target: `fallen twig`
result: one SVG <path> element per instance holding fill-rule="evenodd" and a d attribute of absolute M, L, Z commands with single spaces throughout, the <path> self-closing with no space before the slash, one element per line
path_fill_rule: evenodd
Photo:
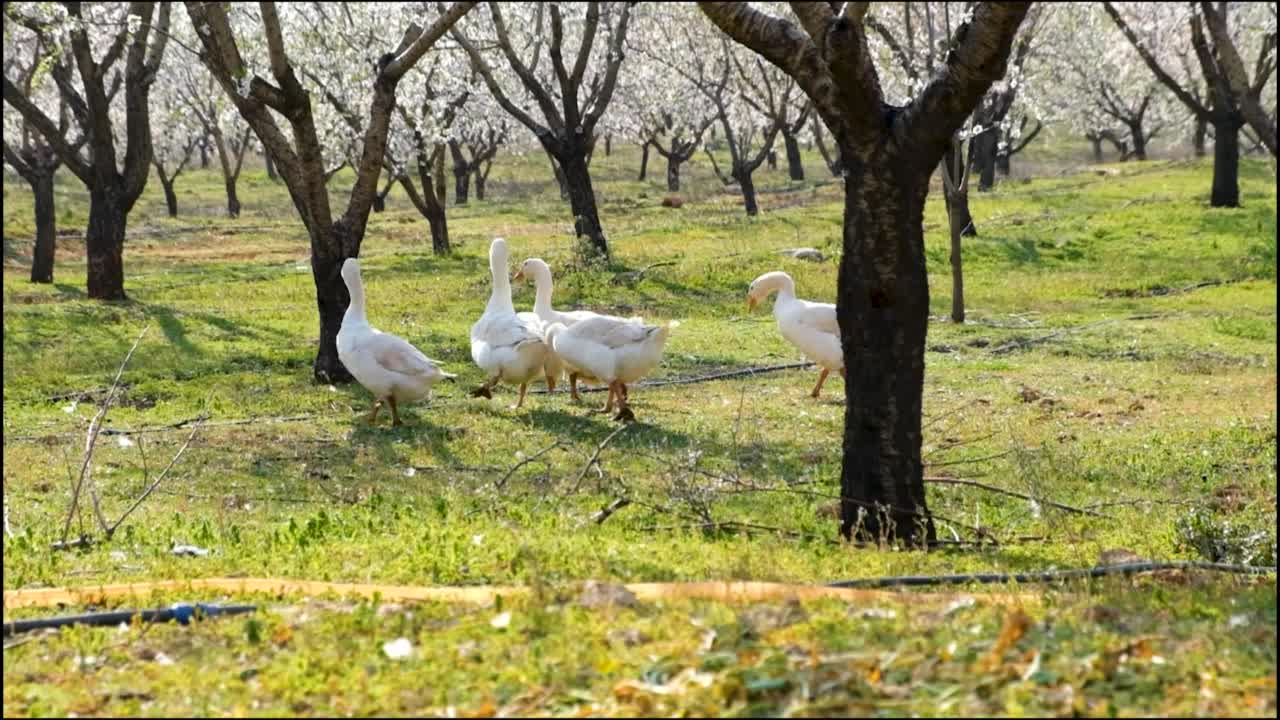
<path fill-rule="evenodd" d="M 544 448 L 536 453 L 521 460 L 514 465 L 500 478 L 495 483 L 495 488 L 501 489 L 510 477 L 523 466 L 532 462 L 548 452 L 562 446 L 563 440 L 559 440 L 554 443 Z"/>
<path fill-rule="evenodd" d="M 754 375 L 777 371 L 812 367 L 814 364 L 810 362 L 798 362 L 772 366 L 752 367 L 700 376 L 671 378 L 662 380 L 644 381 L 628 387 L 645 388 L 698 383 L 743 376 Z M 606 390 L 608 386 L 597 386 L 587 387 L 580 384 L 578 392 L 600 392 Z M 549 392 L 545 389 L 534 389 L 527 392 L 535 394 L 544 394 Z"/>
<path fill-rule="evenodd" d="M 1049 500 L 1034 497 L 1030 495 L 970 480 L 944 477 L 925 477 L 924 482 L 930 484 L 939 484 L 967 486 L 1020 498 L 1073 513 L 1110 519 L 1110 516 L 1093 510 L 1075 507 Z"/>
<path fill-rule="evenodd" d="M 111 387 L 98 412 L 91 421 L 86 437 L 85 451 L 78 481 L 73 490 L 72 500 L 64 526 L 61 540 L 66 542 L 72 519 L 78 508 L 79 498 L 84 484 L 87 480 L 91 482 L 90 463 L 102 422 L 115 399 L 121 376 L 124 370 L 150 325 L 148 323 L 139 334 L 118 369 Z M 100 523 L 105 531 L 106 524 L 96 501 L 96 493 L 92 493 L 95 497 L 95 509 Z"/>
<path fill-rule="evenodd" d="M 135 501 L 121 516 L 115 523 L 105 530 L 107 540 L 111 539 L 114 533 L 134 510 L 141 505 L 152 492 L 158 487 L 188 448 L 200 427 L 197 423 L 192 429 L 187 439 L 167 465 L 157 477 Z"/>
<path fill-rule="evenodd" d="M 597 463 L 601 452 L 613 438 L 628 428 L 631 424 L 627 423 L 620 426 L 603 439 L 598 445 L 586 464 L 583 467 L 575 480 L 572 493 L 578 492 L 582 481 L 591 467 Z"/>
<path fill-rule="evenodd" d="M 592 516 L 592 520 L 597 524 L 602 524 L 613 514 L 618 510 L 632 503 L 630 500 L 624 497 L 619 497 L 607 506 L 603 508 Z"/>

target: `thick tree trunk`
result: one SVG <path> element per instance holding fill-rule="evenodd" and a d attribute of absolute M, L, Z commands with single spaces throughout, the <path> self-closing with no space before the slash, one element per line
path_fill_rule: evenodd
<path fill-rule="evenodd" d="M 372 203 L 372 211 L 375 213 L 381 213 L 385 211 L 385 196 L 380 193 L 375 193 Z"/>
<path fill-rule="evenodd" d="M 784 130 L 783 133 L 784 144 L 788 165 L 789 176 L 791 180 L 799 181 L 805 180 L 805 176 L 800 147 L 795 135 Z"/>
<path fill-rule="evenodd" d="M 431 197 L 431 192 L 429 188 L 423 195 L 429 210 L 425 214 L 428 222 L 432 238 L 433 255 L 448 255 L 451 250 L 445 208 L 438 201 Z"/>
<path fill-rule="evenodd" d="M 1011 170 L 1011 155 L 1007 152 L 998 152 L 996 156 L 996 170 L 1002 177 L 1009 177 Z"/>
<path fill-rule="evenodd" d="M 1146 150 L 1146 145 L 1147 139 L 1143 130 L 1141 119 L 1132 123 L 1128 123 L 1132 145 L 1132 157 L 1138 161 L 1144 161 L 1147 159 Z"/>
<path fill-rule="evenodd" d="M 1101 164 L 1104 160 L 1102 146 L 1102 138 L 1099 136 L 1088 136 L 1092 146 L 1093 158 L 1094 163 Z"/>
<path fill-rule="evenodd" d="M 642 147 L 642 155 L 638 179 L 640 181 L 645 181 L 647 176 L 647 166 L 649 159 L 650 143 L 645 143 Z"/>
<path fill-rule="evenodd" d="M 227 173 L 224 177 L 224 182 L 227 198 L 227 204 L 228 216 L 232 218 L 237 218 L 241 211 L 241 205 L 238 199 L 237 190 L 238 178 Z"/>
<path fill-rule="evenodd" d="M 269 152 L 264 152 L 264 159 L 268 178 L 273 181 L 279 181 L 279 177 L 273 161 Z"/>
<path fill-rule="evenodd" d="M 923 210 L 928 187 L 928 172 L 919 173 L 908 159 L 882 154 L 849 166 L 846 187 L 843 253 L 839 270 L 837 309 L 847 376 L 843 448 L 841 533 L 847 538 L 866 541 L 898 540 L 910 545 L 925 545 L 936 540 L 936 531 L 926 503 L 921 452 L 921 417 L 929 295 L 923 239 Z M 843 149 L 846 157 L 853 157 L 852 149 Z"/>
<path fill-rule="evenodd" d="M 320 325 L 319 347 L 313 366 L 313 373 L 316 381 L 330 384 L 351 382 L 353 378 L 337 356 L 336 339 L 343 317 L 350 301 L 350 297 L 341 275 L 341 268 L 346 258 L 359 254 L 350 250 L 358 245 L 344 236 L 344 229 L 336 225 L 316 231 L 326 234 L 324 238 L 312 240 L 313 249 L 311 258 Z M 317 244 L 326 248 L 329 252 L 321 253 L 316 251 Z"/>
<path fill-rule="evenodd" d="M 453 171 L 455 178 L 455 206 L 464 206 L 468 204 L 470 190 L 471 172 L 469 168 L 465 165 L 460 166 L 455 163 Z"/>
<path fill-rule="evenodd" d="M 680 166 L 683 162 L 676 152 L 672 152 L 667 158 L 667 186 L 669 192 L 678 192 L 680 189 Z"/>
<path fill-rule="evenodd" d="M 128 211 L 123 200 L 114 196 L 115 188 L 108 190 L 91 189 L 89 219 L 86 234 L 87 270 L 87 290 L 89 298 L 103 300 L 126 300 L 122 255 Z"/>
<path fill-rule="evenodd" d="M 949 218 L 950 240 L 950 258 L 952 285 L 951 318 L 954 323 L 963 323 L 965 319 L 965 309 L 961 238 L 964 225 L 962 220 L 959 216 L 959 203 L 953 201 L 950 205 Z M 967 211 L 967 202 L 964 203 Z"/>
<path fill-rule="evenodd" d="M 1206 137 L 1208 129 L 1208 124 L 1206 120 L 1197 116 L 1194 120 L 1194 129 L 1192 139 L 1193 149 L 1195 157 L 1204 157 L 1206 154 Z"/>
<path fill-rule="evenodd" d="M 743 198 L 745 211 L 748 216 L 754 216 L 758 215 L 758 206 L 751 170 L 743 170 L 735 172 L 734 177 L 738 182 Z"/>
<path fill-rule="evenodd" d="M 548 155 L 559 190 L 561 200 L 570 200 L 570 192 L 565 173 L 560 163 L 555 160 L 552 156 Z M 585 168 L 585 158 L 583 162 Z"/>
<path fill-rule="evenodd" d="M 1215 136 L 1214 141 L 1214 158 L 1211 207 L 1239 207 L 1238 171 L 1239 167 L 1239 139 L 1240 123 L 1232 117 L 1217 119 L 1213 124 Z"/>
<path fill-rule="evenodd" d="M 609 262 L 609 248 L 599 220 L 595 196 L 585 158 L 583 153 L 574 154 L 570 153 L 559 159 L 575 221 L 575 234 L 578 240 L 575 253 L 579 261 L 586 265 L 598 261 Z"/>
<path fill-rule="evenodd" d="M 481 201 L 485 201 L 485 194 L 487 178 L 486 175 L 477 168 L 475 175 L 475 185 L 477 200 Z"/>
<path fill-rule="evenodd" d="M 983 192 L 993 189 L 995 180 L 995 164 L 998 139 L 995 131 L 989 131 L 978 134 L 971 142 L 973 162 L 972 166 L 979 178 L 978 191 Z"/>
<path fill-rule="evenodd" d="M 55 201 L 53 182 L 54 172 L 37 172 L 27 178 L 34 194 L 34 207 L 36 234 L 30 280 L 34 283 L 52 283 L 56 245 L 56 224 Z"/>
<path fill-rule="evenodd" d="M 159 175 L 164 194 L 169 217 L 177 217 L 178 211 L 177 198 L 174 189 L 174 180 L 165 178 L 162 171 Z"/>

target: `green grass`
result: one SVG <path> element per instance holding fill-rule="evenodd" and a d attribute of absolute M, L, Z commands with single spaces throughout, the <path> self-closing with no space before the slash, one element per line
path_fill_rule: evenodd
<path fill-rule="evenodd" d="M 927 357 L 925 451 L 931 474 L 966 477 L 1075 506 L 1108 503 L 1100 520 L 965 487 L 930 485 L 928 500 L 945 538 L 979 524 L 1008 543 L 992 548 L 907 553 L 840 546 L 826 506 L 838 491 L 842 383 L 833 378 L 820 401 L 808 399 L 813 370 L 633 391 L 637 423 L 602 450 L 598 470 L 580 471 L 615 425 L 560 396 L 531 395 L 525 409 L 511 412 L 509 387 L 488 402 L 466 396 L 482 377 L 469 358 L 468 331 L 488 297 L 487 243 L 504 235 L 515 257 L 543 256 L 556 272 L 555 303 L 679 321 L 656 379 L 798 360 L 765 311 L 746 315 L 745 288 L 762 271 L 787 269 L 803 298 L 831 300 L 839 257 L 842 189 L 808 156 L 809 181 L 790 184 L 782 170 L 760 174 L 762 216 L 750 220 L 701 160 L 685 169 L 684 208 L 662 209 L 662 166 L 636 182 L 637 153 L 627 147 L 592 164 L 614 266 L 588 272 L 570 264 L 570 219 L 539 157 L 499 159 L 485 201 L 449 210 L 454 256 L 432 257 L 426 224 L 398 192 L 371 221 L 362 251 L 372 323 L 407 338 L 461 376 L 430 404 L 407 409 L 404 429 L 362 423 L 371 399 L 362 388 L 316 385 L 309 379 L 317 332 L 306 240 L 284 189 L 251 167 L 241 182 L 242 217 L 226 220 L 217 173 L 196 171 L 179 178 L 180 217 L 168 219 L 155 181 L 134 210 L 125 253 L 127 304 L 87 302 L 82 241 L 61 237 L 54 286 L 26 282 L 32 223 L 28 188 L 6 175 L 4 187 L 4 490 L 16 536 L 4 544 L 4 589 L 231 575 L 410 584 L 535 584 L 545 594 L 509 602 L 513 626 L 499 633 L 487 621 L 501 610 L 424 604 L 392 610 L 274 598 L 258 620 L 222 619 L 194 628 L 74 629 L 5 650 L 5 714 L 437 713 L 500 710 L 506 713 L 895 713 L 1269 714 L 1275 710 L 1275 579 L 1117 580 L 1046 591 L 1024 636 L 981 666 L 1009 611 L 982 603 L 951 622 L 930 616 L 904 593 L 891 620 L 837 602 L 805 603 L 805 619 L 765 633 L 737 632 L 745 605 L 684 601 L 593 611 L 563 603 L 580 579 L 623 582 L 746 579 L 809 583 L 856 577 L 1094 565 L 1102 551 L 1122 547 L 1149 558 L 1197 559 L 1177 528 L 1192 507 L 1212 506 L 1219 521 L 1273 529 L 1276 503 L 1276 192 L 1270 168 L 1255 160 L 1242 163 L 1241 210 L 1207 209 L 1208 164 L 1158 160 L 1008 182 L 971 199 L 979 235 L 964 244 L 970 323 L 951 325 L 945 218 L 936 187 L 925 216 L 932 313 Z M 207 414 L 210 422 L 305 415 L 301 421 L 211 425 L 201 430 L 173 474 L 106 546 L 55 553 L 96 393 L 73 405 L 74 392 L 105 388 L 141 327 L 152 325 L 124 375 L 125 391 L 107 426 L 156 431 L 100 438 L 93 470 L 107 516 L 119 515 L 157 472 L 190 431 L 162 427 Z M 60 229 L 83 229 L 88 197 L 69 175 L 57 185 Z M 661 684 L 687 666 L 712 674 L 711 684 L 664 696 L 628 688 L 627 679 Z M 395 664 L 379 648 L 399 635 L 412 639 L 419 655 Z M 836 257 L 818 265 L 775 254 L 776 250 L 810 245 Z M 776 528 L 785 532 L 690 529 L 704 518 Z M 608 631 L 634 626 L 652 638 L 632 648 L 607 640 Z M 635 501 L 599 525 L 590 516 L 622 493 Z M 174 541 L 211 548 L 207 558 L 172 557 Z M 619 274 L 669 260 L 634 284 L 612 282 Z M 1062 332 L 1048 340 L 1002 355 L 994 347 Z M 1070 162 L 1058 146 L 1028 164 Z M 531 306 L 532 288 L 516 286 L 516 306 Z M 699 645 L 706 628 L 721 628 L 709 650 Z M 333 182 L 337 208 L 351 176 Z M 509 475 L 519 461 L 561 443 Z M 1040 671 L 1024 672 L 1039 651 Z"/>

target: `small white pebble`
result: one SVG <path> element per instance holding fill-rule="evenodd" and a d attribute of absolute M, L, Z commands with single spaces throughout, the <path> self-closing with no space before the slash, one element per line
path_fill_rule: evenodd
<path fill-rule="evenodd" d="M 69 414 L 74 413 L 77 407 L 77 403 L 73 402 L 69 404 L 61 407 L 63 412 Z"/>
<path fill-rule="evenodd" d="M 416 475 L 416 467 L 410 466 L 405 469 L 404 474 L 407 477 L 412 477 Z"/>
<path fill-rule="evenodd" d="M 504 612 L 494 617 L 490 622 L 491 626 L 497 629 L 505 629 L 510 625 L 511 619 L 511 613 L 509 612 Z"/>
<path fill-rule="evenodd" d="M 135 443 L 126 435 L 120 435 L 117 440 L 118 445 L 122 448 L 127 448 L 133 446 Z"/>
<path fill-rule="evenodd" d="M 395 640 L 384 643 L 382 647 L 384 653 L 391 659 L 402 659 L 410 656 L 414 650 L 411 641 L 406 638 L 402 637 Z"/>

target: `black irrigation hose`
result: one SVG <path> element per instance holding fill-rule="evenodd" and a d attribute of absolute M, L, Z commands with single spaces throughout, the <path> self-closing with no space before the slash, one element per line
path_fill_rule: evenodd
<path fill-rule="evenodd" d="M 77 624 L 94 625 L 117 625 L 123 623 L 130 623 L 135 616 L 140 617 L 142 622 L 161 622 L 176 621 L 183 625 L 188 624 L 192 618 L 200 619 L 217 615 L 226 615 L 253 612 L 258 608 L 254 605 L 222 605 L 199 603 L 178 603 L 168 608 L 116 611 L 11 621 L 4 623 L 4 637 L 39 629 L 56 628 Z"/>
<path fill-rule="evenodd" d="M 1276 567 L 1261 567 L 1233 564 L 1196 561 L 1177 561 L 1173 562 L 1136 562 L 1093 567 L 1029 573 L 997 573 L 921 576 L 896 576 L 847 580 L 828 583 L 827 587 L 852 588 L 877 588 L 903 586 L 927 586 L 951 584 L 970 584 L 1058 582 L 1073 579 L 1099 577 L 1112 574 L 1127 574 L 1157 570 L 1174 569 L 1197 569 L 1240 574 L 1260 575 L 1277 573 Z"/>

